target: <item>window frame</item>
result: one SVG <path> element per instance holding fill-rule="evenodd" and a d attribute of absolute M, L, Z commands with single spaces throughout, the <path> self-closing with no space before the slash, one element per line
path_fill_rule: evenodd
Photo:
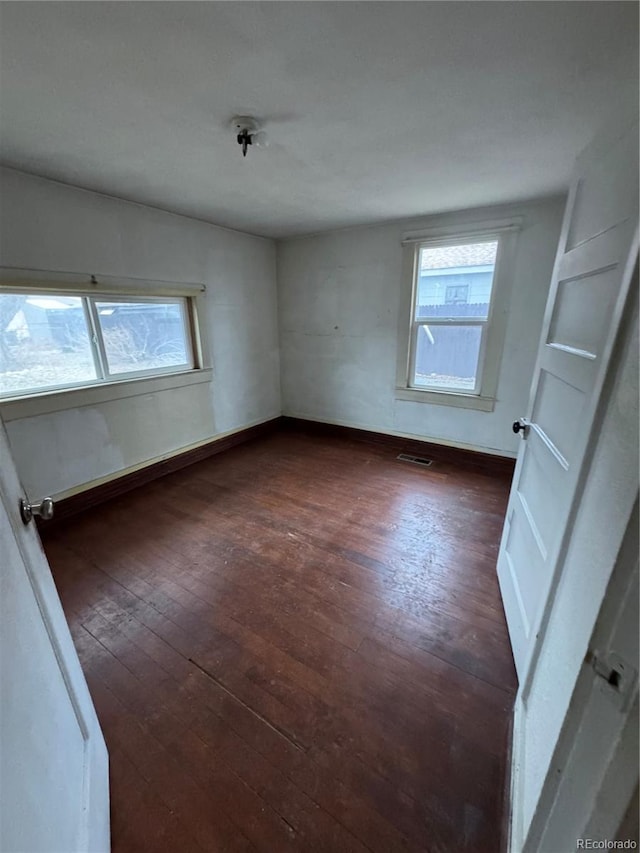
<path fill-rule="evenodd" d="M 423 241 L 418 243 L 415 248 L 414 278 L 412 292 L 412 321 L 410 347 L 410 359 L 406 386 L 412 390 L 457 393 L 476 396 L 480 395 L 484 370 L 488 331 L 491 319 L 495 293 L 495 282 L 500 256 L 500 240 L 495 237 L 481 238 L 474 237 L 466 240 Z M 434 317 L 416 318 L 416 304 L 418 296 L 418 281 L 421 268 L 420 257 L 422 249 L 447 246 L 472 245 L 497 242 L 496 258 L 494 265 L 489 306 L 486 318 L 468 316 L 458 317 Z M 415 382 L 415 369 L 417 354 L 419 329 L 424 326 L 461 327 L 459 326 L 480 327 L 481 333 L 474 389 L 468 391 L 461 388 L 439 388 L 434 385 L 421 385 Z"/>
<path fill-rule="evenodd" d="M 85 298 L 91 320 L 90 333 L 96 338 L 92 340 L 94 356 L 94 362 L 98 358 L 97 368 L 103 373 L 102 381 L 111 382 L 133 378 L 141 378 L 147 376 L 155 376 L 188 371 L 196 367 L 194 349 L 189 318 L 189 298 L 182 296 L 125 296 L 121 295 L 107 296 L 103 294 L 92 294 Z M 155 304 L 181 304 L 185 307 L 182 313 L 183 329 L 185 337 L 186 349 L 191 358 L 186 362 L 164 368 L 152 368 L 144 370 L 112 372 L 109 366 L 109 360 L 104 338 L 103 328 L 99 318 L 99 312 L 96 302 L 108 302 L 129 303 L 137 304 L 146 303 Z"/>
<path fill-rule="evenodd" d="M 161 282 L 90 275 L 58 273 L 18 269 L 0 268 L 0 292 L 27 294 L 71 296 L 81 298 L 88 337 L 97 376 L 93 379 L 81 382 L 62 383 L 0 396 L 0 407 L 6 420 L 84 405 L 84 398 L 93 402 L 125 398 L 140 393 L 176 386 L 178 378 L 185 384 L 210 381 L 212 373 L 206 342 L 200 320 L 204 308 L 202 300 L 206 292 L 205 284 L 196 283 Z M 185 338 L 190 363 L 160 368 L 113 373 L 108 366 L 96 304 L 100 300 L 124 302 L 182 302 Z"/>
<path fill-rule="evenodd" d="M 403 240 L 403 283 L 399 322 L 399 339 L 395 395 L 396 399 L 474 409 L 489 412 L 494 410 L 504 342 L 515 255 L 516 238 L 521 226 L 521 218 L 511 218 L 506 220 L 443 227 L 406 235 Z M 421 248 L 462 245 L 492 241 L 498 242 L 488 314 L 486 319 L 473 317 L 420 319 L 416 320 L 415 315 Z M 430 386 L 418 386 L 414 382 L 418 330 L 421 325 L 459 326 L 464 325 L 482 326 L 482 332 L 474 391 L 460 389 L 443 389 Z"/>

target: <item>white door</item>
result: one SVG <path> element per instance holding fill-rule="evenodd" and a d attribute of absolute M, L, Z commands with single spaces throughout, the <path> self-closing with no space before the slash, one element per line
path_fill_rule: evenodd
<path fill-rule="evenodd" d="M 109 828 L 108 759 L 104 740 L 34 522 L 23 524 L 18 504 L 24 495 L 15 470 L 4 426 L 0 418 L 0 788 L 0 852 L 5 853 L 100 853 L 110 849 Z"/>
<path fill-rule="evenodd" d="M 522 437 L 498 559 L 498 575 L 518 677 L 522 687 L 536 655 L 536 639 L 544 619 L 545 607 L 556 584 L 574 512 L 579 502 L 581 487 L 606 396 L 604 379 L 622 319 L 638 246 L 638 130 L 637 119 L 623 131 L 595 141 L 578 160 L 564 218 L 533 380 L 528 410 L 518 425 Z"/>
<path fill-rule="evenodd" d="M 566 720 L 554 753 L 553 767 L 562 767 L 562 773 L 549 773 L 529 835 L 527 849 L 547 851 L 574 850 L 577 838 L 626 840 L 634 827 L 624 827 L 625 813 L 631 804 L 637 806 L 638 767 L 638 673 L 639 665 L 638 628 L 639 606 L 638 535 L 638 512 L 636 503 L 589 646 L 589 653 L 582 664 Z"/>

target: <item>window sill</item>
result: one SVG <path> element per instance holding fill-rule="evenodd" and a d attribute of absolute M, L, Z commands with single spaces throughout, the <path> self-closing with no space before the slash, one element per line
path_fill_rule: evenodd
<path fill-rule="evenodd" d="M 79 387 L 34 394 L 29 396 L 0 399 L 0 412 L 5 422 L 43 415 L 65 410 L 100 404 L 106 402 L 138 396 L 211 381 L 213 374 L 212 368 L 202 368 L 156 376 L 152 376 L 98 383 Z"/>
<path fill-rule="evenodd" d="M 404 387 L 397 387 L 395 391 L 395 399 L 399 400 L 450 406 L 471 409 L 486 412 L 493 412 L 495 404 L 495 399 L 491 397 L 453 392 L 429 390 L 421 390 Z"/>

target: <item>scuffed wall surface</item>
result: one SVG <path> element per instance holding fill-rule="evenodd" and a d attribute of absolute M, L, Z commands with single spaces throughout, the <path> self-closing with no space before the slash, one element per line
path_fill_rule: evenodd
<path fill-rule="evenodd" d="M 525 411 L 559 233 L 564 199 L 551 199 L 529 204 L 442 216 L 289 240 L 278 244 L 278 276 L 283 414 L 455 443 L 515 456 L 518 441 L 511 431 L 511 422 Z M 402 258 L 401 238 L 404 231 L 510 215 L 523 216 L 509 305 L 509 317 L 495 409 L 492 413 L 394 399 Z"/>
<path fill-rule="evenodd" d="M 9 423 L 8 430 L 19 473 L 29 494 L 58 493 L 189 445 L 281 414 L 275 256 L 274 241 L 245 235 L 179 216 L 3 169 L 0 173 L 0 262 L 3 266 L 182 282 L 201 282 L 207 285 L 205 323 L 214 372 L 212 381 Z"/>

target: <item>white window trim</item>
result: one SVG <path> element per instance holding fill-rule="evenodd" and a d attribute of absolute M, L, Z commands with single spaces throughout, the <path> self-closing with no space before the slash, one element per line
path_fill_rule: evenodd
<path fill-rule="evenodd" d="M 403 240 L 402 293 L 400 304 L 395 398 L 399 400 L 454 406 L 488 412 L 493 411 L 495 405 L 499 374 L 506 330 L 515 256 L 516 239 L 521 225 L 521 217 L 434 228 L 424 232 L 414 232 L 405 235 Z M 413 351 L 412 337 L 417 266 L 421 247 L 453 245 L 476 240 L 480 241 L 497 239 L 499 244 L 495 267 L 489 315 L 484 328 L 479 361 L 479 375 L 474 393 L 455 390 L 418 389 L 411 385 Z"/>
<path fill-rule="evenodd" d="M 22 289 L 29 290 L 52 289 L 60 293 L 77 294 L 80 290 L 89 295 L 98 293 L 103 294 L 163 296 L 195 296 L 206 292 L 206 286 L 202 283 L 161 281 L 157 280 L 108 276 L 97 274 L 64 272 L 4 267 L 0 266 L 0 286 L 7 289 Z"/>
<path fill-rule="evenodd" d="M 5 421 L 15 420 L 159 391 L 181 386 L 212 381 L 213 372 L 203 323 L 205 284 L 158 281 L 129 278 L 120 278 L 91 274 L 67 273 L 0 267 L 0 290 L 25 293 L 40 293 L 48 291 L 80 297 L 133 299 L 144 297 L 148 299 L 179 298 L 186 299 L 185 321 L 192 351 L 193 367 L 181 365 L 158 372 L 134 372 L 113 375 L 80 384 L 50 387 L 12 396 L 0 397 L 0 410 Z M 88 326 L 90 332 L 94 321 L 89 311 Z"/>
<path fill-rule="evenodd" d="M 103 403 L 145 395 L 185 386 L 211 382 L 213 377 L 213 370 L 209 368 L 199 368 L 186 371 L 108 382 L 101 382 L 88 385 L 70 387 L 54 391 L 38 392 L 28 396 L 0 398 L 0 412 L 5 422 L 44 415 L 66 410 L 98 405 Z"/>

